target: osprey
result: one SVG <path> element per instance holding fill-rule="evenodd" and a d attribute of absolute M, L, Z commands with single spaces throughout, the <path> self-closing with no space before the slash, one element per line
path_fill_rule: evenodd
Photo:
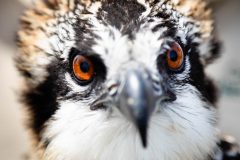
<path fill-rule="evenodd" d="M 19 53 L 16 58 L 16 64 L 24 78 L 25 86 L 22 92 L 22 100 L 25 104 L 28 117 L 27 121 L 33 143 L 33 153 L 30 159 L 53 160 L 177 160 L 200 160 L 221 159 L 225 156 L 218 147 L 219 137 L 218 137 L 216 104 L 217 96 L 213 81 L 205 73 L 205 67 L 219 56 L 219 43 L 216 37 L 211 12 L 203 0 L 45 0 L 38 0 L 32 8 L 27 11 L 21 19 L 21 28 L 18 34 Z"/>

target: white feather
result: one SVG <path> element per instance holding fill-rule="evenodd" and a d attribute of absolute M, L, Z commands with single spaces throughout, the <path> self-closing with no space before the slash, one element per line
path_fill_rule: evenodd
<path fill-rule="evenodd" d="M 113 112 L 103 110 L 91 111 L 87 105 L 80 102 L 77 103 L 69 101 L 60 103 L 60 108 L 53 117 L 51 121 L 48 122 L 47 127 L 44 133 L 44 138 L 51 140 L 45 152 L 45 159 L 60 160 L 66 159 L 71 160 L 77 160 L 81 159 L 88 160 L 121 160 L 126 159 L 143 160 L 147 160 L 151 159 L 156 160 L 204 160 L 206 155 L 211 154 L 216 142 L 217 129 L 210 122 L 215 120 L 216 116 L 215 110 L 204 107 L 209 105 L 202 102 L 195 88 L 191 86 L 186 86 L 186 91 L 177 95 L 177 101 L 172 104 L 164 106 L 160 106 L 160 113 L 154 114 L 150 124 L 148 138 L 148 145 L 147 150 L 143 148 L 137 131 L 134 126 L 113 107 Z"/>

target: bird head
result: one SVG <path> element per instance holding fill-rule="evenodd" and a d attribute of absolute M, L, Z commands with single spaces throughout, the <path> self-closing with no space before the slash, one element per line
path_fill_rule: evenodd
<path fill-rule="evenodd" d="M 212 152 L 216 142 L 216 113 L 215 108 L 216 96 L 215 87 L 204 71 L 205 67 L 218 56 L 218 42 L 215 37 L 213 24 L 210 11 L 202 0 L 164 0 L 160 1 L 142 0 L 106 0 L 100 1 L 62 0 L 48 1 L 37 1 L 34 7 L 26 12 L 22 19 L 22 28 L 18 34 L 18 43 L 20 51 L 16 59 L 17 66 L 25 78 L 26 88 L 23 92 L 23 99 L 29 111 L 29 124 L 36 141 L 35 149 L 41 150 L 41 156 L 50 159 L 107 159 L 114 157 L 118 159 L 204 159 Z"/>

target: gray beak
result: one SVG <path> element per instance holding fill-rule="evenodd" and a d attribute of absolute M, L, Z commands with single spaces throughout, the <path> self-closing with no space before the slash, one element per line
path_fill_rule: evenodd
<path fill-rule="evenodd" d="M 148 125 L 152 112 L 153 112 L 156 105 L 156 99 L 154 95 L 152 84 L 151 80 L 148 78 L 149 76 L 145 70 L 144 71 L 140 71 L 136 69 L 134 70 L 130 70 L 126 72 L 125 76 L 124 76 L 119 88 L 117 98 L 117 104 L 119 108 L 123 115 L 127 117 L 129 120 L 133 122 L 140 134 L 143 146 L 146 147 L 147 145 L 147 133 Z"/>

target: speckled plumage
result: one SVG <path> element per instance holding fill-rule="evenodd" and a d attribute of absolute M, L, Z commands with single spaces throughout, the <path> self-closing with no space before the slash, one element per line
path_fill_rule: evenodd
<path fill-rule="evenodd" d="M 81 159 L 88 160 L 126 159 L 197 160 L 206 160 L 213 156 L 217 146 L 218 138 L 216 106 L 217 94 L 214 84 L 204 71 L 205 67 L 219 56 L 219 43 L 216 38 L 211 11 L 204 0 L 165 0 L 159 1 L 149 0 L 38 0 L 32 8 L 27 10 L 21 19 L 21 28 L 18 33 L 18 40 L 19 52 L 16 58 L 16 65 L 24 77 L 25 86 L 22 98 L 28 111 L 29 117 L 27 121 L 34 140 L 32 159 L 64 160 L 62 159 L 77 160 Z M 153 83 L 156 95 L 161 91 L 161 87 L 166 87 L 169 92 L 177 98 L 171 102 L 164 102 L 159 105 L 151 120 L 149 135 L 149 145 L 146 150 L 142 148 L 136 129 L 117 110 L 116 104 L 107 104 L 102 108 L 94 110 L 90 106 L 103 95 L 112 82 L 125 76 L 125 69 L 137 67 L 144 66 L 150 73 L 149 81 Z M 97 76 L 91 84 L 84 86 L 75 81 L 72 75 L 71 62 L 73 49 L 85 54 L 95 56 L 97 67 Z M 184 66 L 177 72 L 168 71 L 162 59 L 163 51 L 169 48 L 169 43 L 178 42 L 182 47 L 185 55 Z"/>
<path fill-rule="evenodd" d="M 88 16 L 88 14 L 81 13 L 81 11 L 84 7 L 84 10 L 91 10 L 91 6 L 92 2 L 87 0 L 81 1 L 67 0 L 69 1 L 61 0 L 55 0 L 41 1 L 37 0 L 33 8 L 28 10 L 21 19 L 22 28 L 18 34 L 18 43 L 20 50 L 21 54 L 21 58 L 26 64 L 23 63 L 18 67 L 25 71 L 31 70 L 31 62 L 33 66 L 37 65 L 33 59 L 39 57 L 44 56 L 45 53 L 41 50 L 42 46 L 40 46 L 39 41 L 43 41 L 49 37 L 49 35 L 54 34 L 51 32 L 56 32 L 56 27 L 61 21 L 60 19 L 64 17 L 68 18 L 74 21 L 82 16 Z M 213 23 L 211 15 L 211 10 L 206 8 L 206 4 L 204 1 L 200 0 L 193 1 L 189 0 L 181 0 L 171 1 L 165 0 L 157 3 L 154 1 L 149 1 L 148 4 L 156 6 L 157 7 L 153 7 L 151 15 L 157 14 L 163 10 L 167 10 L 157 6 L 166 3 L 168 6 L 173 7 L 181 14 L 189 18 L 189 24 L 192 21 L 197 21 L 199 26 L 199 30 L 202 37 L 201 42 L 205 43 L 212 40 L 213 28 Z M 211 55 L 206 53 L 202 53 L 207 61 L 211 60 Z M 80 13 L 76 14 L 80 17 L 78 17 L 71 12 L 74 10 Z M 94 1 L 94 4 L 100 3 L 100 1 Z M 60 52 L 63 51 L 59 48 Z M 45 64 L 39 64 L 40 66 Z"/>

